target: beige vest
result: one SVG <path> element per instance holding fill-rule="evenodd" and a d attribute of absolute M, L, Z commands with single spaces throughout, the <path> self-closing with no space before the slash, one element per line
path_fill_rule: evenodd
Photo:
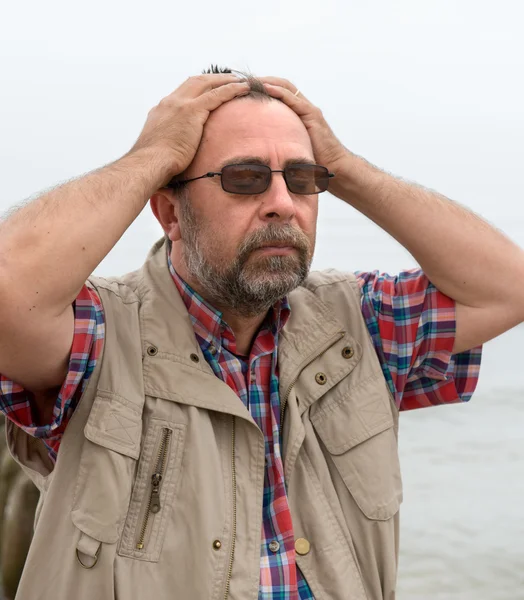
<path fill-rule="evenodd" d="M 236 394 L 214 375 L 202 354 L 185 307 L 166 267 L 166 247 L 159 241 L 142 269 L 116 280 L 91 279 L 102 299 L 106 318 L 106 340 L 102 355 L 64 436 L 56 465 L 52 473 L 42 444 L 11 425 L 8 432 L 9 448 L 42 491 L 33 540 L 16 600 L 164 600 L 257 600 L 259 587 L 262 495 L 264 474 L 264 436 Z M 398 554 L 398 512 L 402 496 L 397 447 L 397 414 L 361 313 L 359 288 L 354 276 L 330 271 L 312 274 L 304 285 L 290 294 L 291 316 L 279 338 L 279 359 L 285 477 L 296 540 L 297 561 L 317 600 L 394 600 Z"/>

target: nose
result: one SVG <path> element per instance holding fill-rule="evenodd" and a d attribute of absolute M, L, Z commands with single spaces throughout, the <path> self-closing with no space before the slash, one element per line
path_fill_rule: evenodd
<path fill-rule="evenodd" d="M 266 221 L 288 223 L 292 221 L 296 212 L 295 202 L 293 196 L 289 191 L 287 187 L 282 173 L 272 173 L 272 176 L 269 188 L 262 194 L 263 198 L 260 206 L 261 218 Z"/>

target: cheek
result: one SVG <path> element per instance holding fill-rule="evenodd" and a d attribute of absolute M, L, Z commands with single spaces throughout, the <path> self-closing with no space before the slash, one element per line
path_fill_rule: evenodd
<path fill-rule="evenodd" d="M 318 215 L 318 200 L 312 200 L 311 203 L 304 204 L 297 212 L 297 220 L 300 227 L 312 242 L 314 242 L 316 235 L 316 231 Z"/>
<path fill-rule="evenodd" d="M 257 228 L 254 224 L 254 215 L 256 219 L 256 208 L 250 211 L 234 202 L 235 203 L 224 203 L 224 208 L 220 211 L 215 211 L 212 223 L 209 224 L 214 233 L 214 237 L 217 251 L 222 256 L 227 256 L 232 259 L 236 257 L 238 249 L 252 229 Z"/>
<path fill-rule="evenodd" d="M 201 228 L 200 233 L 200 243 L 206 254 L 209 261 L 217 266 L 222 266 L 231 262 L 236 256 L 238 248 L 243 239 L 240 233 L 236 229 L 234 219 L 216 221 Z"/>

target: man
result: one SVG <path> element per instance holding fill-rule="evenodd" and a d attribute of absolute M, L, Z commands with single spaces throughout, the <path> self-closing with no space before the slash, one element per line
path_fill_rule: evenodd
<path fill-rule="evenodd" d="M 477 381 L 481 344 L 524 320 L 524 290 L 513 283 L 524 274 L 523 252 L 479 218 L 445 198 L 387 175 L 348 151 L 333 134 L 320 113 L 289 81 L 269 77 L 261 80 L 217 72 L 190 79 L 153 109 L 134 147 L 121 160 L 52 191 L 24 207 L 2 224 L 0 239 L 0 338 L 1 406 L 10 421 L 7 433 L 11 451 L 42 491 L 35 533 L 18 596 L 21 600 L 41 598 L 133 598 L 392 599 L 395 594 L 401 485 L 396 443 L 398 410 L 469 399 Z M 308 273 L 315 242 L 318 194 L 328 189 L 376 222 L 411 252 L 423 269 L 390 277 L 377 274 Z M 88 278 L 149 200 L 167 239 L 156 244 L 142 269 L 118 279 Z"/>

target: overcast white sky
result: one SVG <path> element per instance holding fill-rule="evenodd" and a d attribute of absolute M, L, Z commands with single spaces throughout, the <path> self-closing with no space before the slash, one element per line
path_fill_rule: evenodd
<path fill-rule="evenodd" d="M 0 14 L 0 170 L 2 186 L 0 212 L 40 190 L 118 158 L 129 149 L 139 133 L 149 109 L 184 80 L 212 62 L 290 78 L 322 109 L 336 132 L 348 147 L 385 169 L 434 188 L 466 204 L 496 224 L 524 246 L 524 211 L 522 173 L 524 126 L 524 38 L 522 31 L 524 4 L 518 0 L 377 0 L 373 1 L 299 0 L 252 2 L 100 1 L 81 4 L 57 0 L 2 3 Z M 395 243 L 344 204 L 326 195 L 322 198 L 316 266 L 395 271 L 414 263 Z M 100 272 L 117 274 L 137 267 L 160 230 L 147 209 L 100 268 Z"/>

